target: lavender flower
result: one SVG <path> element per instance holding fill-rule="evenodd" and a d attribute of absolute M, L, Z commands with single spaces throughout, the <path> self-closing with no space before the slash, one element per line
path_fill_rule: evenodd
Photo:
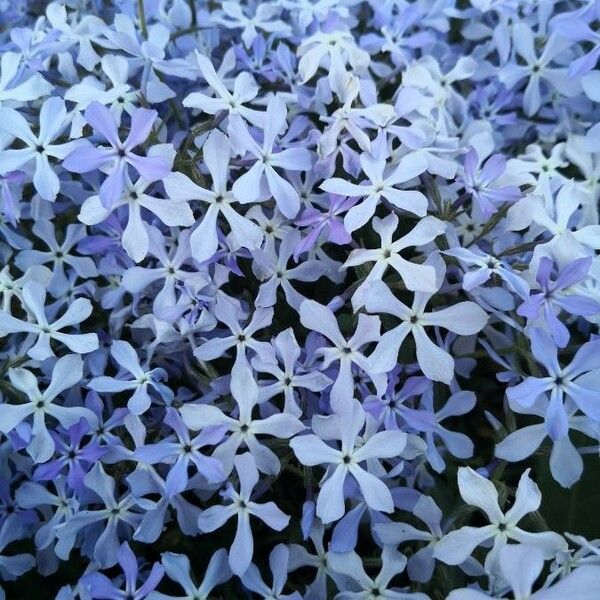
<path fill-rule="evenodd" d="M 382 385 L 382 378 L 377 378 L 370 367 L 367 357 L 361 352 L 361 348 L 379 339 L 380 321 L 378 317 L 360 314 L 354 335 L 347 339 L 342 335 L 333 312 L 326 307 L 312 300 L 305 300 L 300 307 L 300 319 L 303 325 L 309 329 L 317 331 L 326 337 L 334 346 L 317 349 L 316 355 L 324 358 L 324 369 L 335 361 L 339 363 L 337 376 L 330 391 L 332 406 L 335 409 L 346 404 L 352 400 L 354 387 L 351 369 L 354 363 L 370 375 L 376 384 Z"/>
<path fill-rule="evenodd" d="M 149 408 L 152 401 L 147 388 L 154 388 L 165 397 L 171 397 L 171 391 L 165 386 L 161 385 L 160 380 L 166 377 L 165 371 L 159 368 L 147 370 L 142 368 L 134 348 L 125 341 L 114 341 L 111 347 L 111 354 L 120 367 L 132 375 L 133 379 L 124 380 L 106 376 L 95 377 L 88 384 L 91 389 L 101 393 L 114 393 L 129 390 L 134 390 L 132 395 L 128 401 L 128 407 L 130 411 L 137 415 L 141 414 Z"/>
<path fill-rule="evenodd" d="M 77 173 L 87 173 L 104 167 L 108 175 L 100 187 L 99 194 L 102 205 L 107 209 L 112 208 L 119 199 L 124 189 L 129 165 L 139 173 L 148 183 L 164 178 L 170 171 L 168 164 L 164 157 L 157 155 L 140 156 L 131 150 L 145 142 L 158 115 L 155 111 L 140 108 L 133 113 L 131 119 L 131 129 L 125 141 L 121 142 L 118 131 L 118 124 L 108 109 L 98 102 L 92 102 L 85 111 L 85 118 L 95 131 L 107 140 L 111 147 L 96 147 L 89 141 L 65 158 L 63 165 L 65 169 Z"/>
<path fill-rule="evenodd" d="M 408 335 L 412 335 L 415 341 L 417 360 L 422 371 L 428 378 L 448 383 L 452 380 L 454 371 L 454 361 L 449 353 L 432 342 L 425 332 L 425 327 L 430 326 L 442 327 L 462 335 L 470 335 L 478 332 L 485 326 L 487 319 L 485 312 L 473 302 L 462 302 L 438 311 L 426 312 L 425 308 L 432 294 L 421 292 L 416 292 L 410 308 L 395 298 L 387 286 L 381 282 L 374 282 L 365 293 L 365 305 L 368 311 L 373 312 L 391 314 L 400 319 L 401 323 L 383 334 L 375 350 L 369 358 L 369 369 L 374 372 L 385 372 L 391 369 L 396 362 L 399 350 Z"/>
<path fill-rule="evenodd" d="M 135 556 L 126 541 L 118 549 L 118 561 L 125 575 L 125 590 L 116 587 L 109 578 L 98 572 L 87 574 L 81 580 L 81 586 L 89 593 L 91 598 L 101 600 L 109 600 L 116 597 L 129 598 L 133 600 L 142 600 L 149 597 L 160 581 L 164 573 L 163 565 L 155 564 L 145 578 L 144 583 L 138 588 L 139 567 Z"/>
<path fill-rule="evenodd" d="M 216 129 L 209 136 L 204 145 L 204 158 L 212 178 L 212 190 L 207 190 L 195 184 L 182 173 L 174 173 L 165 179 L 165 187 L 168 197 L 179 204 L 193 200 L 200 200 L 209 204 L 202 220 L 190 237 L 191 252 L 194 259 L 201 263 L 213 257 L 218 247 L 218 217 L 222 215 L 231 229 L 231 234 L 237 246 L 251 249 L 258 248 L 264 237 L 258 226 L 249 219 L 235 211 L 231 205 L 236 199 L 228 189 L 229 165 L 231 150 L 228 138 Z"/>
<path fill-rule="evenodd" d="M 231 392 L 238 407 L 238 418 L 228 416 L 215 405 L 188 403 L 181 408 L 181 413 L 184 423 L 192 429 L 197 431 L 206 427 L 229 431 L 231 436 L 216 449 L 213 456 L 223 462 L 223 475 L 229 475 L 233 468 L 237 451 L 242 445 L 247 448 L 257 467 L 261 472 L 275 474 L 280 471 L 280 460 L 266 445 L 260 443 L 256 437 L 258 435 L 267 435 L 284 439 L 289 438 L 305 428 L 298 418 L 291 414 L 275 413 L 263 419 L 252 416 L 259 399 L 259 390 L 253 379 L 251 370 L 246 366 L 241 366 L 232 373 L 231 382 Z"/>
<path fill-rule="evenodd" d="M 252 533 L 250 526 L 250 516 L 255 516 L 273 529 L 279 531 L 285 528 L 290 520 L 273 502 L 260 504 L 251 500 L 252 492 L 258 481 L 258 473 L 251 455 L 247 453 L 235 457 L 236 470 L 239 478 L 239 492 L 234 490 L 230 483 L 222 494 L 224 498 L 230 502 L 224 505 L 214 505 L 200 514 L 198 525 L 203 532 L 211 532 L 222 526 L 226 521 L 235 516 L 237 517 L 237 527 L 235 536 L 229 552 L 229 565 L 234 574 L 241 575 L 245 573 L 251 562 L 254 548 Z"/>
<path fill-rule="evenodd" d="M 474 527 L 466 526 L 447 534 L 439 541 L 434 550 L 434 556 L 447 564 L 460 564 L 468 558 L 477 546 L 488 540 L 493 540 L 494 544 L 486 559 L 487 568 L 496 569 L 502 549 L 507 547 L 508 539 L 533 545 L 541 551 L 546 558 L 551 558 L 560 550 L 566 548 L 566 541 L 558 534 L 551 532 L 530 533 L 520 529 L 517 525 L 524 515 L 537 510 L 541 501 L 541 494 L 537 486 L 529 477 L 529 470 L 525 471 L 520 478 L 513 506 L 505 514 L 499 508 L 496 490 L 493 483 L 469 468 L 459 468 L 458 483 L 461 496 L 464 501 L 480 509 L 490 521 L 490 524 L 482 527 Z"/>
<path fill-rule="evenodd" d="M 314 0 L 191 2 L 187 0 L 80 0 L 33 2 L 0 0 L 0 557 L 1 600 L 29 591 L 60 600 L 162 600 L 257 596 L 270 600 L 492 598 L 597 600 L 600 562 L 590 488 L 600 446 L 599 382 L 600 246 L 599 2 L 431 1 L 398 2 Z M 555 485 L 577 490 L 560 506 L 577 536 L 561 531 Z M 538 471 L 547 462 L 551 478 Z"/>
<path fill-rule="evenodd" d="M 9 333 L 27 332 L 37 337 L 34 345 L 29 347 L 27 351 L 28 355 L 37 360 L 44 360 L 54 355 L 50 345 L 51 340 L 56 340 L 74 352 L 83 354 L 91 352 L 98 347 L 98 338 L 95 333 L 79 334 L 70 334 L 62 333 L 62 329 L 79 324 L 90 316 L 92 309 L 90 301 L 85 298 L 76 298 L 61 317 L 49 324 L 44 305 L 46 294 L 42 285 L 35 281 L 28 281 L 22 288 L 23 306 L 35 320 L 35 322 L 24 321 L 16 318 L 6 312 L 0 312 L 0 334 L 5 335 Z"/>
<path fill-rule="evenodd" d="M 545 586 L 532 594 L 532 589 L 544 566 L 544 553 L 536 547 L 528 544 L 518 544 L 514 548 L 504 547 L 500 553 L 500 566 L 503 578 L 508 584 L 513 593 L 515 598 L 529 598 L 533 600 L 557 600 L 566 596 L 572 596 L 583 599 L 592 598 L 595 593 L 596 579 L 600 574 L 600 570 L 597 566 L 581 567 L 550 587 Z M 474 600 L 486 600 L 491 597 L 487 594 L 473 589 L 455 590 L 448 596 L 448 600 L 460 600 L 468 598 Z"/>
<path fill-rule="evenodd" d="M 151 600 L 174 600 L 191 597 L 201 600 L 208 600 L 209 596 L 214 588 L 228 580 L 232 576 L 228 564 L 227 550 L 221 548 L 212 555 L 201 584 L 197 586 L 192 580 L 190 563 L 186 555 L 176 554 L 169 552 L 163 553 L 161 563 L 167 576 L 178 583 L 187 595 L 183 597 L 179 596 L 175 597 L 158 592 L 152 592 Z"/>
<path fill-rule="evenodd" d="M 325 524 L 338 519 L 344 515 L 344 481 L 348 475 L 352 475 L 357 481 L 365 501 L 371 508 L 385 512 L 391 512 L 393 508 L 392 498 L 389 490 L 383 482 L 359 465 L 365 461 L 395 457 L 401 454 L 406 445 L 406 434 L 399 431 L 386 431 L 377 433 L 361 445 L 357 445 L 357 438 L 365 424 L 365 413 L 356 399 L 346 403 L 343 412 L 329 419 L 327 439 L 331 438 L 340 440 L 340 449 L 328 446 L 321 438 L 313 434 L 296 437 L 289 443 L 301 463 L 310 466 L 322 464 L 332 465 L 333 469 L 322 487 L 317 500 L 317 514 Z"/>
<path fill-rule="evenodd" d="M 4 150 L 0 159 L 0 172 L 5 173 L 14 171 L 21 168 L 35 160 L 35 170 L 33 176 L 33 183 L 40 196 L 46 200 L 54 201 L 60 189 L 60 182 L 47 157 L 62 159 L 80 145 L 78 141 L 74 141 L 61 144 L 53 143 L 61 134 L 68 122 L 67 111 L 63 100 L 54 96 L 45 101 L 39 115 L 39 131 L 37 135 L 33 133 L 30 126 L 22 115 L 12 108 L 0 107 L 0 131 L 21 141 L 25 144 L 25 148 Z"/>
<path fill-rule="evenodd" d="M 366 197 L 362 201 L 350 208 L 344 219 L 344 225 L 346 230 L 351 233 L 368 222 L 375 212 L 376 207 L 382 197 L 395 207 L 423 217 L 427 210 L 427 199 L 420 191 L 412 190 L 398 190 L 394 186 L 410 181 L 427 170 L 427 161 L 417 154 L 410 154 L 402 158 L 389 174 L 384 176 L 386 161 L 382 159 L 377 159 L 367 154 L 362 154 L 360 158 L 360 164 L 369 181 L 358 185 L 350 183 L 342 179 L 336 178 L 326 180 L 321 186 L 325 191 L 343 196 L 356 197 Z"/>
<path fill-rule="evenodd" d="M 300 202 L 297 192 L 274 168 L 279 168 L 292 171 L 305 171 L 311 168 L 311 154 L 306 148 L 300 147 L 287 148 L 277 151 L 275 147 L 277 137 L 286 127 L 287 108 L 281 97 L 276 95 L 269 103 L 265 115 L 265 124 L 262 145 L 257 143 L 241 120 L 232 118 L 230 124 L 230 134 L 236 139 L 236 146 L 254 157 L 256 161 L 241 177 L 237 178 L 232 187 L 233 196 L 242 203 L 256 202 L 261 198 L 264 183 L 275 200 L 278 208 L 286 217 L 293 218 L 299 212 Z"/>

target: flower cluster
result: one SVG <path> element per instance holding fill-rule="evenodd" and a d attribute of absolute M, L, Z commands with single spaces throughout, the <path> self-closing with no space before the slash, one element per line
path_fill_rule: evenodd
<path fill-rule="evenodd" d="M 600 0 L 58 0 L 50 2 L 0 1 L 0 494 L 0 599 L 149 600 L 254 598 L 300 600 L 483 600 L 487 598 L 599 600 L 600 594 L 599 520 L 576 517 L 597 498 L 600 418 Z M 568 510 L 563 503 L 568 489 L 580 492 Z"/>

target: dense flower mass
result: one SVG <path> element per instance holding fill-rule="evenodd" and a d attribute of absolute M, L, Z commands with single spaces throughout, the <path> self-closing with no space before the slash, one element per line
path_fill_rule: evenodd
<path fill-rule="evenodd" d="M 600 252 L 600 0 L 0 0 L 0 600 L 194 600 L 250 598 L 301 600 L 600 600 Z"/>

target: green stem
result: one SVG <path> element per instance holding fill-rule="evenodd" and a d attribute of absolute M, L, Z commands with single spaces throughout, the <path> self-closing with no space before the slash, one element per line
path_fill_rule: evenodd
<path fill-rule="evenodd" d="M 196 26 L 198 25 L 182 29 L 173 33 L 171 39 L 174 40 L 180 37 L 191 34 L 199 32 L 204 30 L 211 29 L 211 27 L 203 26 Z"/>
<path fill-rule="evenodd" d="M 493 230 L 496 225 L 505 217 L 507 212 L 511 205 L 510 203 L 506 202 L 498 210 L 488 221 L 481 230 L 470 242 L 465 245 L 466 249 L 470 247 L 476 243 L 486 235 Z"/>
<path fill-rule="evenodd" d="M 148 39 L 148 31 L 146 21 L 144 2 L 144 0 L 138 0 L 138 8 L 140 24 L 141 32 L 144 39 Z"/>
<path fill-rule="evenodd" d="M 188 4 L 191 12 L 192 18 L 192 25 L 195 26 L 197 25 L 196 10 L 194 4 L 194 0 L 188 0 Z"/>
<path fill-rule="evenodd" d="M 0 370 L 0 374 L 3 375 L 11 368 L 17 368 L 29 360 L 29 357 L 25 355 L 20 355 L 6 361 Z"/>
<path fill-rule="evenodd" d="M 539 243 L 539 241 L 532 241 L 510 247 L 500 252 L 496 257 L 500 258 L 504 256 L 516 254 L 528 251 L 534 249 Z"/>
<path fill-rule="evenodd" d="M 568 512 L 567 523 L 568 531 L 572 533 L 575 531 L 574 527 L 576 519 L 576 514 L 578 506 L 577 503 L 577 498 L 579 490 L 580 485 L 575 485 L 573 489 L 569 504 L 569 508 Z"/>

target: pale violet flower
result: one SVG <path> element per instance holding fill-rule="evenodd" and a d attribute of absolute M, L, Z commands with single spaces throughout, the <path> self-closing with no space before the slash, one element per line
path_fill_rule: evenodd
<path fill-rule="evenodd" d="M 528 79 L 524 94 L 523 105 L 526 115 L 531 116 L 538 112 L 543 103 L 541 88 L 541 81 L 568 97 L 576 95 L 580 89 L 581 83 L 575 78 L 569 77 L 567 67 L 551 66 L 554 61 L 572 43 L 556 33 L 550 36 L 543 47 L 542 53 L 538 55 L 535 49 L 536 37 L 530 27 L 521 21 L 514 25 L 513 32 L 513 42 L 516 52 L 526 64 L 520 65 L 515 62 L 509 64 L 499 71 L 499 78 L 506 87 L 511 88 L 524 79 Z"/>
<path fill-rule="evenodd" d="M 52 84 L 45 80 L 40 73 L 34 72 L 28 77 L 24 79 L 20 76 L 19 68 L 21 63 L 21 58 L 18 53 L 8 51 L 3 53 L 0 59 L 0 106 L 7 101 L 27 102 L 38 99 L 49 94 L 53 88 Z"/>
<path fill-rule="evenodd" d="M 350 474 L 357 482 L 365 501 L 370 508 L 388 513 L 393 511 L 394 507 L 390 491 L 383 481 L 362 466 L 365 462 L 400 456 L 407 443 L 406 433 L 399 431 L 384 431 L 376 433 L 363 443 L 358 439 L 365 424 L 365 412 L 358 401 L 352 399 L 347 401 L 342 411 L 338 414 L 327 417 L 321 426 L 326 438 L 340 440 L 340 448 L 328 445 L 319 436 L 312 434 L 297 436 L 290 442 L 290 446 L 301 463 L 308 466 L 329 465 L 327 472 L 317 499 L 316 514 L 325 523 L 340 519 L 345 514 L 344 491 L 344 482 Z M 313 429 L 319 426 L 313 423 Z"/>
<path fill-rule="evenodd" d="M 370 359 L 366 357 L 362 348 L 380 339 L 380 328 L 381 324 L 379 318 L 372 315 L 359 314 L 355 332 L 348 340 L 341 332 L 335 316 L 329 308 L 313 300 L 304 300 L 300 306 L 300 321 L 307 329 L 319 332 L 329 340 L 333 346 L 320 347 L 316 351 L 316 356 L 323 357 L 323 369 L 335 362 L 339 364 L 337 375 L 330 392 L 332 407 L 336 409 L 351 402 L 354 395 L 354 384 L 351 365 L 355 364 L 372 378 L 376 386 L 381 389 L 385 384 L 385 377 L 375 375 L 383 372 L 372 369 Z"/>
<path fill-rule="evenodd" d="M 446 224 L 434 216 L 427 216 L 420 220 L 411 231 L 394 241 L 393 237 L 398 228 L 399 218 L 393 213 L 382 219 L 374 217 L 372 226 L 379 236 L 381 241 L 379 248 L 353 250 L 343 266 L 345 268 L 361 265 L 368 262 L 374 263 L 369 273 L 355 292 L 353 298 L 353 305 L 355 309 L 361 306 L 362 296 L 372 281 L 381 281 L 389 266 L 395 270 L 400 276 L 406 288 L 412 291 L 437 292 L 436 269 L 430 264 L 420 264 L 406 259 L 400 255 L 401 250 L 414 246 L 423 246 L 431 242 L 438 236 L 443 234 L 446 228 Z"/>
<path fill-rule="evenodd" d="M 236 179 L 232 187 L 233 196 L 242 203 L 256 202 L 264 197 L 263 188 L 267 188 L 282 214 L 289 218 L 295 217 L 300 208 L 300 199 L 298 193 L 293 187 L 275 168 L 293 171 L 308 171 L 312 165 L 311 154 L 307 149 L 299 146 L 280 149 L 276 149 L 276 139 L 286 128 L 287 107 L 281 96 L 275 95 L 269 102 L 265 116 L 264 134 L 261 145 L 254 139 L 241 119 L 230 119 L 229 133 L 236 141 L 236 146 L 251 155 L 256 161 L 245 173 Z"/>
<path fill-rule="evenodd" d="M 76 406 L 61 406 L 54 401 L 64 392 L 76 386 L 83 378 L 83 364 L 80 356 L 71 354 L 57 360 L 53 370 L 50 383 L 42 393 L 39 388 L 37 377 L 29 370 L 22 368 L 10 369 L 9 374 L 11 385 L 24 394 L 27 402 L 16 405 L 5 403 L 1 405 L 2 418 L 0 422 L 0 431 L 7 435 L 29 416 L 33 416 L 31 440 L 27 446 L 27 450 L 35 463 L 44 463 L 54 455 L 55 443 L 47 428 L 46 418 L 53 417 L 66 429 L 84 419 L 93 427 L 97 422 L 97 416 L 88 408 Z"/>
<path fill-rule="evenodd" d="M 237 517 L 237 530 L 229 554 L 229 565 L 234 574 L 241 576 L 250 565 L 254 549 L 253 538 L 250 523 L 250 516 L 255 516 L 272 529 L 280 531 L 286 527 L 290 518 L 282 512 L 274 502 L 258 503 L 252 500 L 252 493 L 259 480 L 259 474 L 255 465 L 254 460 L 250 454 L 246 453 L 235 457 L 235 465 L 239 480 L 239 491 L 235 491 L 230 482 L 222 495 L 229 503 L 222 505 L 214 505 L 201 512 L 198 522 L 200 529 L 204 532 L 212 532 L 219 528 L 232 517 Z"/>
<path fill-rule="evenodd" d="M 224 475 L 228 477 L 234 466 L 238 449 L 246 447 L 259 472 L 278 475 L 281 467 L 279 459 L 275 453 L 256 437 L 265 435 L 281 439 L 289 438 L 306 428 L 295 415 L 284 413 L 274 413 L 264 419 L 254 414 L 259 398 L 259 389 L 248 366 L 240 366 L 231 375 L 231 393 L 237 405 L 238 411 L 237 417 L 227 415 L 224 411 L 214 405 L 197 403 L 186 403 L 180 410 L 183 421 L 192 431 L 199 431 L 207 427 L 219 427 L 229 432 L 229 437 L 214 450 L 213 457 L 221 460 Z"/>
<path fill-rule="evenodd" d="M 164 181 L 166 192 L 169 198 L 178 205 L 193 201 L 200 201 L 207 204 L 207 210 L 189 238 L 193 258 L 200 263 L 207 261 L 214 255 L 218 248 L 219 217 L 223 216 L 231 231 L 231 237 L 237 246 L 250 249 L 259 248 L 264 236 L 258 225 L 237 211 L 231 206 L 236 200 L 228 186 L 229 172 L 229 163 L 231 154 L 230 143 L 226 135 L 216 129 L 210 133 L 203 147 L 204 160 L 212 179 L 212 189 L 208 190 L 196 184 L 183 173 L 177 172 L 170 174 Z"/>
<path fill-rule="evenodd" d="M 97 349 L 99 344 L 97 333 L 73 334 L 62 333 L 63 328 L 78 325 L 89 317 L 92 312 L 91 302 L 86 298 L 76 298 L 68 307 L 63 315 L 50 323 L 46 315 L 45 304 L 46 293 L 44 287 L 38 281 L 28 281 L 22 288 L 23 306 L 31 316 L 34 321 L 24 321 L 16 318 L 4 311 L 0 312 L 0 336 L 6 336 L 7 334 L 25 332 L 36 336 L 35 344 L 28 349 L 27 354 L 37 360 L 43 360 L 55 355 L 50 344 L 51 340 L 56 340 L 74 352 L 82 354 L 91 352 Z"/>
<path fill-rule="evenodd" d="M 387 546 L 381 551 L 381 568 L 378 574 L 374 577 L 367 574 L 360 556 L 355 552 L 331 553 L 329 559 L 331 568 L 355 581 L 360 591 L 349 591 L 339 593 L 334 597 L 338 600 L 371 600 L 379 598 L 383 600 L 430 600 L 426 594 L 419 592 L 414 592 L 396 587 L 391 583 L 393 578 L 404 571 L 407 560 L 404 555 Z"/>
<path fill-rule="evenodd" d="M 54 167 L 50 164 L 49 157 L 63 159 L 81 144 L 79 140 L 58 144 L 54 142 L 60 136 L 68 124 L 68 116 L 64 101 L 56 96 L 45 100 L 39 114 L 39 130 L 37 134 L 33 133 L 30 125 L 20 113 L 12 108 L 0 107 L 0 131 L 16 138 L 26 144 L 24 148 L 3 150 L 0 156 L 0 172 L 5 173 L 14 171 L 35 162 L 33 177 L 33 183 L 40 196 L 46 200 L 55 201 L 60 189 L 60 182 Z"/>
<path fill-rule="evenodd" d="M 369 370 L 376 373 L 390 371 L 397 362 L 399 350 L 407 336 L 411 335 L 415 343 L 417 360 L 422 371 L 429 379 L 450 383 L 454 376 L 454 359 L 447 351 L 434 343 L 426 333 L 426 327 L 440 327 L 461 335 L 473 335 L 485 327 L 488 317 L 481 307 L 470 301 L 460 302 L 442 309 L 433 311 L 426 311 L 426 307 L 433 294 L 419 291 L 414 294 L 413 305 L 409 307 L 396 298 L 386 285 L 380 281 L 372 284 L 365 292 L 365 306 L 368 311 L 379 314 L 390 314 L 400 319 L 401 323 L 384 333 L 369 358 Z"/>
<path fill-rule="evenodd" d="M 446 564 L 457 565 L 466 561 L 477 547 L 489 540 L 493 541 L 493 546 L 486 558 L 486 568 L 497 571 L 500 551 L 511 541 L 533 545 L 541 550 L 546 559 L 553 558 L 558 552 L 567 549 L 566 540 L 558 534 L 550 531 L 535 533 L 527 532 L 517 526 L 519 522 L 526 514 L 537 511 L 541 503 L 541 493 L 537 485 L 529 478 L 529 468 L 522 474 L 517 488 L 514 503 L 508 511 L 504 512 L 499 508 L 497 491 L 492 482 L 468 467 L 461 467 L 458 471 L 458 483 L 460 495 L 465 502 L 480 509 L 489 520 L 491 524 L 480 527 L 466 526 L 446 534 L 435 546 L 434 556 Z"/>
<path fill-rule="evenodd" d="M 114 393 L 126 391 L 133 391 L 127 403 L 129 410 L 136 415 L 143 414 L 150 406 L 152 401 L 147 389 L 152 388 L 158 391 L 163 397 L 168 399 L 172 398 L 172 391 L 166 386 L 162 384 L 161 380 L 166 378 L 166 372 L 161 368 L 149 369 L 141 366 L 136 351 L 128 342 L 121 340 L 115 340 L 111 346 L 111 355 L 124 372 L 129 374 L 132 378 L 125 379 L 118 377 L 101 376 L 93 378 L 88 385 L 92 389 L 101 393 Z"/>
<path fill-rule="evenodd" d="M 229 579 L 232 575 L 228 563 L 227 551 L 222 548 L 212 555 L 201 583 L 197 585 L 192 578 L 191 567 L 189 559 L 185 554 L 177 554 L 170 552 L 163 553 L 161 560 L 166 575 L 172 580 L 178 583 L 184 591 L 185 596 L 174 596 L 155 591 L 149 596 L 149 600 L 201 600 L 208 600 L 214 588 Z"/>
<path fill-rule="evenodd" d="M 144 143 L 150 134 L 154 123 L 158 115 L 156 111 L 142 108 L 135 109 L 131 117 L 130 131 L 125 140 L 121 142 L 118 129 L 119 124 L 108 108 L 94 100 L 85 110 L 85 118 L 95 131 L 107 140 L 109 146 L 101 146 L 97 147 L 88 140 L 84 141 L 76 152 L 70 152 L 62 164 L 67 170 L 77 173 L 86 173 L 101 169 L 108 175 L 101 184 L 99 191 L 100 200 L 105 208 L 110 209 L 120 199 L 125 183 L 125 179 L 130 167 L 134 169 L 148 182 L 153 182 L 164 178 L 170 171 L 169 159 L 160 153 L 152 155 L 142 156 L 133 152 L 134 148 Z"/>
<path fill-rule="evenodd" d="M 582 566 L 575 569 L 562 579 L 550 586 L 545 585 L 534 592 L 533 588 L 544 567 L 544 554 L 538 547 L 523 543 L 502 548 L 499 558 L 501 575 L 512 591 L 514 600 L 562 600 L 569 598 L 580 600 L 595 600 L 597 593 L 597 586 L 600 576 L 600 566 Z M 451 592 L 446 600 L 487 600 L 496 597 L 472 588 L 463 588 Z"/>
<path fill-rule="evenodd" d="M 326 191 L 344 196 L 364 198 L 354 206 L 349 209 L 344 219 L 344 226 L 348 232 L 352 232 L 366 224 L 373 216 L 377 206 L 383 198 L 396 208 L 421 216 L 425 216 L 427 209 L 427 199 L 421 191 L 397 189 L 396 186 L 408 182 L 426 171 L 428 167 L 427 160 L 417 153 L 412 153 L 400 159 L 397 165 L 393 165 L 390 173 L 384 174 L 387 164 L 386 159 L 377 159 L 364 152 L 360 158 L 361 168 L 369 180 L 356 184 L 341 178 L 334 178 L 328 179 L 319 187 Z"/>
<path fill-rule="evenodd" d="M 257 126 L 263 126 L 265 113 L 251 108 L 245 105 L 253 100 L 257 95 L 259 90 L 256 82 L 248 72 L 242 72 L 235 78 L 232 94 L 227 88 L 215 70 L 210 59 L 196 51 L 196 57 L 201 75 L 218 97 L 214 98 L 202 92 L 192 92 L 183 99 L 183 106 L 187 107 L 196 108 L 206 113 L 215 115 L 221 111 L 225 111 L 231 115 L 238 115 Z"/>
<path fill-rule="evenodd" d="M 230 0 L 225 0 L 221 6 L 222 14 L 215 17 L 214 21 L 221 24 L 230 29 L 239 28 L 243 29 L 241 36 L 242 40 L 248 49 L 258 34 L 257 29 L 262 30 L 270 34 L 278 34 L 285 35 L 291 32 L 289 25 L 280 19 L 275 18 L 281 11 L 280 7 L 276 5 L 264 4 L 259 4 L 252 16 L 247 16 L 244 12 L 244 7 L 238 3 Z"/>
<path fill-rule="evenodd" d="M 124 188 L 119 199 L 108 208 L 103 205 L 99 195 L 94 195 L 87 198 L 83 204 L 78 217 L 81 222 L 87 225 L 95 225 L 106 220 L 110 214 L 121 207 L 127 207 L 128 216 L 122 239 L 123 247 L 129 256 L 137 263 L 141 262 L 147 254 L 150 246 L 149 236 L 143 216 L 143 211 L 147 211 L 158 218 L 161 222 L 168 226 L 191 226 L 195 221 L 193 213 L 187 201 L 170 198 L 160 198 L 147 193 L 151 183 L 140 177 L 134 182 L 126 174 Z M 148 156 L 172 154 L 172 145 L 168 145 L 154 145 L 148 152 Z"/>

